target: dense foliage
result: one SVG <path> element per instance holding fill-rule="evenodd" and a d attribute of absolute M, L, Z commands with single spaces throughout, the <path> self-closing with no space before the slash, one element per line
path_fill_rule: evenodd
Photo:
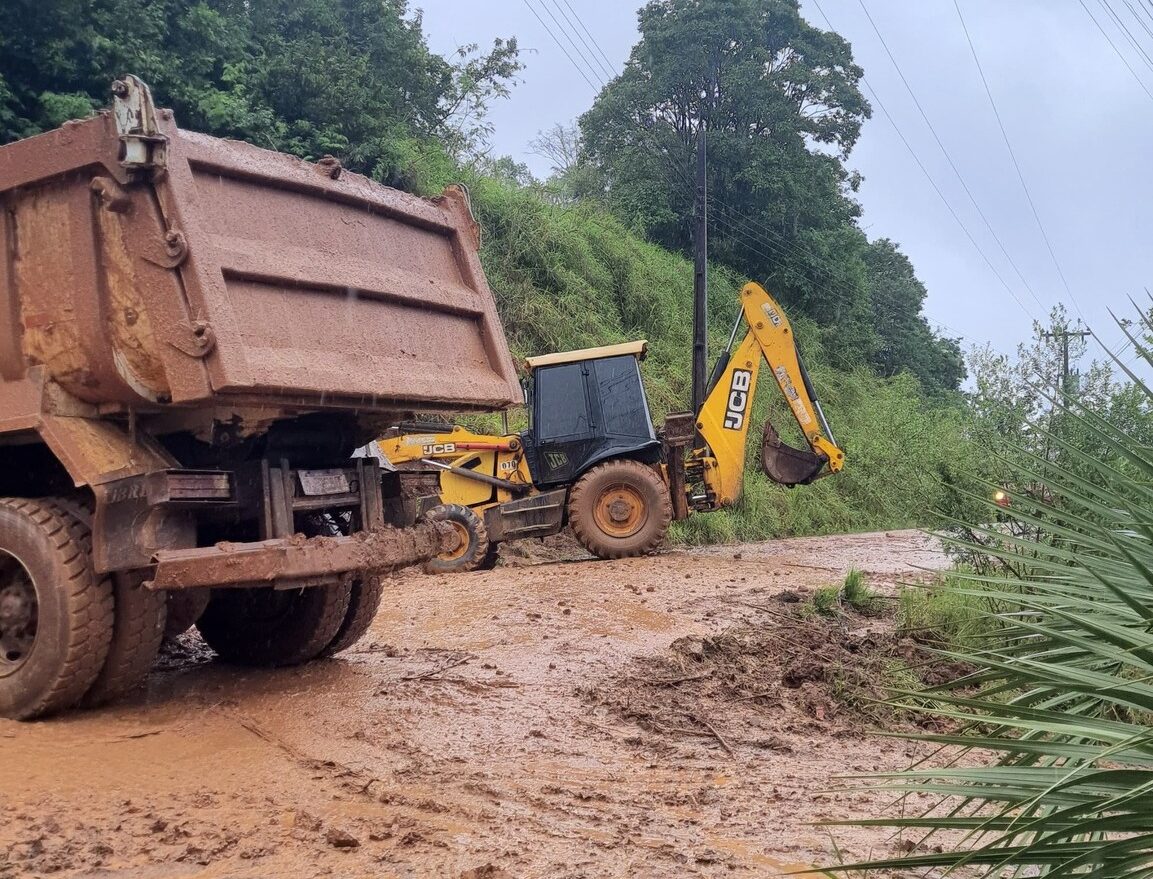
<path fill-rule="evenodd" d="M 617 214 L 665 247 L 685 251 L 691 243 L 694 157 L 702 131 L 707 134 L 709 204 L 713 229 L 709 244 L 714 259 L 769 286 L 790 309 L 806 314 L 820 325 L 828 348 L 842 365 L 870 364 L 886 374 L 910 370 L 931 390 L 957 388 L 965 370 L 955 342 L 936 338 L 919 314 L 925 292 L 908 262 L 890 241 L 870 244 L 856 223 L 861 208 L 852 196 L 860 180 L 844 166 L 871 111 L 858 86 L 863 73 L 842 36 L 816 28 L 801 16 L 798 0 L 652 0 L 638 13 L 641 35 L 621 75 L 608 85 L 580 121 L 586 164 L 599 176 L 599 191 Z M 586 173 L 580 186 L 591 186 Z"/>
<path fill-rule="evenodd" d="M 6 0 L 0 7 L 0 143 L 34 134 L 107 106 L 110 80 L 128 71 L 150 83 L 161 105 L 173 107 L 184 126 L 307 157 L 338 155 L 346 166 L 398 185 L 411 185 L 423 163 L 443 163 L 444 153 L 463 156 L 484 132 L 483 110 L 490 99 L 504 94 L 519 68 L 516 40 L 498 40 L 486 55 L 467 45 L 452 62 L 428 51 L 419 14 L 411 14 L 406 0 Z"/>

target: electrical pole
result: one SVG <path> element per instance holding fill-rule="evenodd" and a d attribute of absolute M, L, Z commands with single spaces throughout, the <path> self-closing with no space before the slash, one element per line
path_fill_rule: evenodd
<path fill-rule="evenodd" d="M 1069 384 L 1070 372 L 1069 351 L 1070 339 L 1074 337 L 1085 338 L 1093 334 L 1087 330 L 1055 330 L 1040 333 L 1043 339 L 1058 341 L 1062 348 L 1062 362 L 1060 378 L 1058 389 L 1059 395 L 1071 396 L 1071 391 Z"/>
<path fill-rule="evenodd" d="M 707 134 L 718 93 L 718 63 L 715 57 L 711 62 L 707 90 L 703 92 L 699 119 L 696 163 L 694 235 L 694 295 L 692 361 L 692 403 L 694 416 L 699 415 L 707 389 L 708 330 L 707 321 L 708 241 L 707 204 Z"/>
<path fill-rule="evenodd" d="M 708 257 L 707 230 L 707 154 L 705 117 L 703 113 L 698 128 L 696 171 L 695 216 L 693 241 L 694 247 L 694 292 L 692 359 L 692 410 L 695 416 L 700 413 L 705 396 L 707 349 L 707 279 Z"/>

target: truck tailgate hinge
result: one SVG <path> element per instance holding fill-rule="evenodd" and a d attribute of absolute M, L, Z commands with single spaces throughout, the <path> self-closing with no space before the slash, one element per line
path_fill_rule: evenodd
<path fill-rule="evenodd" d="M 123 150 L 120 162 L 123 167 L 129 170 L 142 170 L 161 169 L 165 168 L 167 138 L 160 132 L 151 93 L 147 85 L 136 76 L 127 75 L 112 84 L 114 115 Z"/>

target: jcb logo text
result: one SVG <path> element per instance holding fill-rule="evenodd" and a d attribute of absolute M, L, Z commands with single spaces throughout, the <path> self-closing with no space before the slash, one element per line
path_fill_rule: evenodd
<path fill-rule="evenodd" d="M 422 447 L 422 454 L 428 456 L 454 453 L 456 450 L 454 443 L 439 443 L 435 444 L 427 444 Z"/>
<path fill-rule="evenodd" d="M 731 382 L 727 409 L 724 420 L 724 428 L 734 430 L 741 430 L 744 425 L 746 411 L 749 401 L 749 391 L 751 383 L 752 373 L 746 370 L 734 370 Z"/>

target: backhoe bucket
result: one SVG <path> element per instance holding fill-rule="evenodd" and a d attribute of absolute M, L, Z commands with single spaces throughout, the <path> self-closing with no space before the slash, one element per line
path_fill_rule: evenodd
<path fill-rule="evenodd" d="M 809 484 L 816 480 L 829 460 L 825 456 L 794 448 L 784 443 L 771 423 L 767 419 L 764 424 L 762 447 L 762 468 L 765 474 L 776 483 L 790 487 L 802 484 Z"/>

